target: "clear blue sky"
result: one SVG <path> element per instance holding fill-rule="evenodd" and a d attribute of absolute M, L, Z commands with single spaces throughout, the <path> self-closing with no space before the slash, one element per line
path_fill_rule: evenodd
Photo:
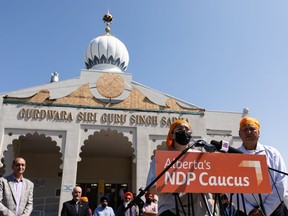
<path fill-rule="evenodd" d="M 60 75 L 60 80 L 78 77 L 81 69 L 85 69 L 84 60 L 85 50 L 91 40 L 104 32 L 105 26 L 101 19 L 108 9 L 115 19 L 111 27 L 111 32 L 126 45 L 130 55 L 130 61 L 127 72 L 132 73 L 133 80 L 209 110 L 219 110 L 237 112 L 242 112 L 244 107 L 249 107 L 250 115 L 259 119 L 261 124 L 261 134 L 260 141 L 264 144 L 275 146 L 280 150 L 288 167 L 287 142 L 288 102 L 287 98 L 288 86 L 288 0 L 243 0 L 239 1 L 223 0 L 182 0 L 178 1 L 166 0 L 116 0 L 112 1 L 96 0 L 10 0 L 0 2 L 0 54 L 1 82 L 0 93 L 49 83 L 51 73 L 57 71 Z"/>

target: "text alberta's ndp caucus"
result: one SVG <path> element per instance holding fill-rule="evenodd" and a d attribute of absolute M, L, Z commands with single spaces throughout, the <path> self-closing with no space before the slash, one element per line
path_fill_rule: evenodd
<path fill-rule="evenodd" d="M 236 154 L 188 152 L 177 161 L 160 177 L 156 183 L 157 191 L 162 192 L 173 192 L 208 193 L 271 193 L 271 188 L 267 164 L 265 155 L 252 155 Z M 157 177 L 167 167 L 169 166 L 180 153 L 176 151 L 160 151 L 156 151 L 156 171 Z"/>

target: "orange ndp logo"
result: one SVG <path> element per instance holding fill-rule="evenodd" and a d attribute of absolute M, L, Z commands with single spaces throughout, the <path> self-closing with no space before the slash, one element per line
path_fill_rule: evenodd
<path fill-rule="evenodd" d="M 187 152 L 160 177 L 156 183 L 157 191 L 162 192 L 179 192 L 202 193 L 271 193 L 271 189 L 267 163 L 265 155 L 251 155 L 239 154 L 217 153 L 205 153 Z M 169 151 L 156 151 L 156 172 L 157 176 L 171 164 L 178 156 L 181 152 Z"/>

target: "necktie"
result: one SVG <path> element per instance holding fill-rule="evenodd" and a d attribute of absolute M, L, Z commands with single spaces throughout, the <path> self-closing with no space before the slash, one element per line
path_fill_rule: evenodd
<path fill-rule="evenodd" d="M 78 215 L 79 209 L 79 203 L 80 202 L 76 203 L 75 208 L 76 206 L 76 212 Z"/>

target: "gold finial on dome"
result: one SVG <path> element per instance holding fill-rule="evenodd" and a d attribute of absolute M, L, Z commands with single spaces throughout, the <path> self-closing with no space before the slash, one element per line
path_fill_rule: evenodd
<path fill-rule="evenodd" d="M 113 20 L 113 16 L 109 13 L 109 9 L 108 12 L 103 16 L 103 20 L 105 24 L 106 22 L 106 26 L 105 30 L 108 35 L 110 32 L 110 24 L 111 24 Z"/>

